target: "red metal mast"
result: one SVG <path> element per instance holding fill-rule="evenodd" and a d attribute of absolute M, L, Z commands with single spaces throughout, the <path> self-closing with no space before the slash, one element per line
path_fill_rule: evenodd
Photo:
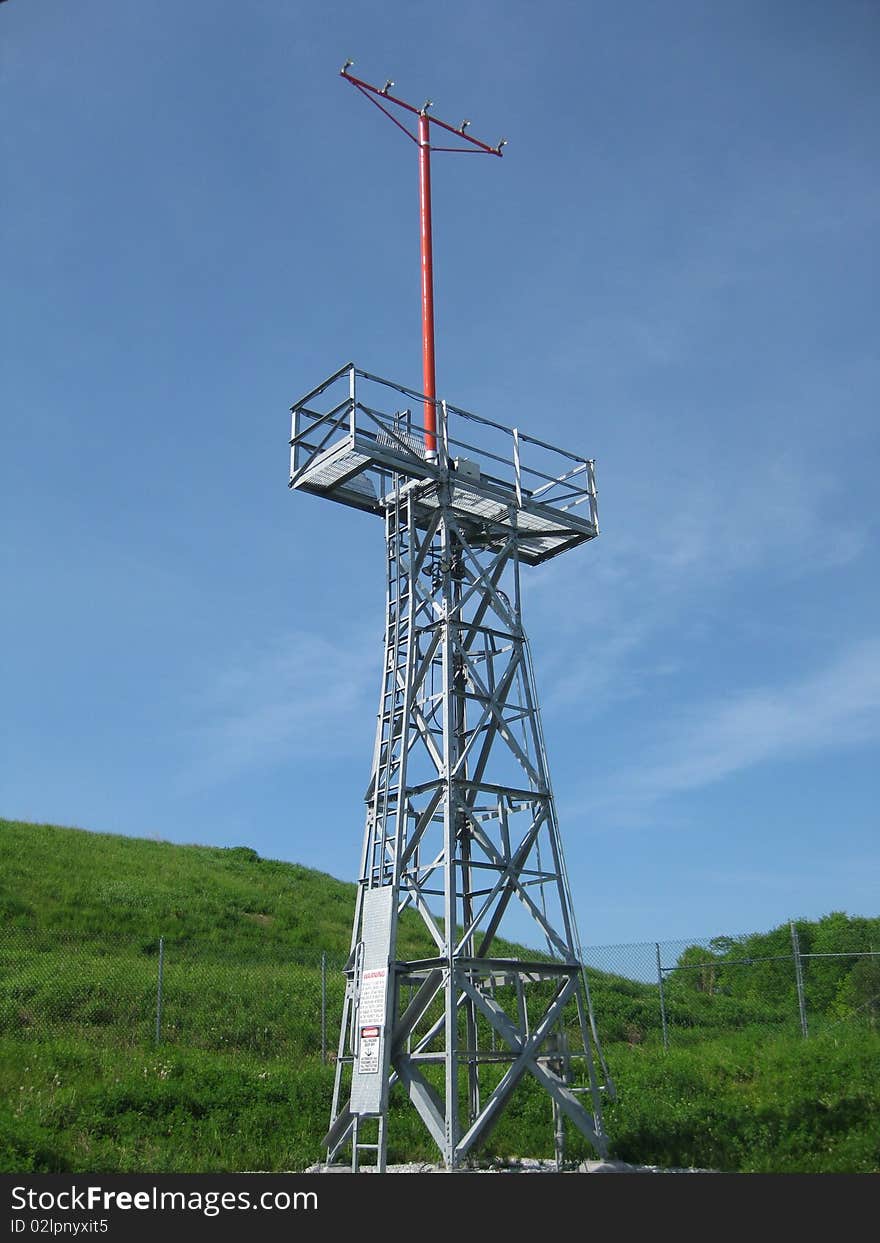
<path fill-rule="evenodd" d="M 419 150 L 420 240 L 422 323 L 423 389 L 426 399 L 424 405 L 425 446 L 428 456 L 436 456 L 436 410 L 435 339 L 434 316 L 430 143 L 429 118 L 424 110 L 418 116 Z"/>
<path fill-rule="evenodd" d="M 431 150 L 459 153 L 473 152 L 501 156 L 506 140 L 502 139 L 493 147 L 465 133 L 470 122 L 466 120 L 457 128 L 428 114 L 433 101 L 427 100 L 420 109 L 388 93 L 394 82 L 388 80 L 383 88 L 378 88 L 351 75 L 348 71 L 353 62 L 348 60 L 340 74 L 373 103 L 419 147 L 420 254 L 422 321 L 422 346 L 425 446 L 428 456 L 436 455 L 436 396 L 431 181 Z M 468 146 L 432 146 L 430 128 L 432 124 L 464 141 Z M 418 132 L 416 137 L 386 106 L 386 102 L 418 117 Z"/>

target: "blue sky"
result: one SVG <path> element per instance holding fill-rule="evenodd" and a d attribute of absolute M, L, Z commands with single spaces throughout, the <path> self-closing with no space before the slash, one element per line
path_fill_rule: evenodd
<path fill-rule="evenodd" d="M 527 574 L 525 604 L 568 863 L 584 943 L 602 944 L 751 931 L 833 910 L 878 913 L 877 783 L 880 704 L 877 519 L 879 11 L 875 3 L 459 3 L 336 3 L 11 0 L 0 8 L 2 95 L 2 545 L 0 814 L 175 841 L 249 847 L 355 879 L 381 658 L 383 537 L 377 520 L 286 489 L 289 403 L 347 360 L 416 387 L 420 382 L 416 152 L 336 74 L 348 55 L 368 81 L 394 77 L 399 91 L 491 141 L 509 137 L 504 160 L 436 158 L 434 173 L 439 392 L 451 401 L 597 459 L 602 538 Z"/>

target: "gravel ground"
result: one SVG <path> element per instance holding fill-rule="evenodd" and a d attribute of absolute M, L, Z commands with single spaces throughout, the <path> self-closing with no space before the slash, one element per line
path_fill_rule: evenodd
<path fill-rule="evenodd" d="M 645 1165 L 634 1165 L 612 1160 L 588 1160 L 566 1169 L 562 1173 L 611 1174 L 670 1174 L 711 1173 L 714 1171 L 688 1168 L 676 1168 Z M 558 1172 L 554 1161 L 525 1158 L 513 1158 L 505 1162 L 497 1161 L 485 1167 L 458 1171 L 464 1173 L 497 1174 L 553 1174 Z M 436 1164 L 415 1162 L 389 1165 L 386 1174 L 426 1173 L 446 1173 L 445 1167 Z M 350 1167 L 346 1165 L 335 1165 L 329 1166 L 316 1164 L 308 1168 L 305 1173 L 350 1173 Z M 371 1172 L 367 1166 L 361 1172 Z"/>

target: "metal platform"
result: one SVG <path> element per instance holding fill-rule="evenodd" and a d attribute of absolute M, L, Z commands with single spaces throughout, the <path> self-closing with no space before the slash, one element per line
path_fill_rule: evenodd
<path fill-rule="evenodd" d="M 472 545 L 491 548 L 516 532 L 519 560 L 536 565 L 599 535 L 594 462 L 440 400 L 436 403 L 437 451 L 425 452 L 425 427 L 414 418 L 410 403 L 423 410 L 427 399 L 417 391 L 372 375 L 348 363 L 292 406 L 290 486 L 384 517 L 399 492 L 400 478 L 405 478 L 417 525 L 425 530 L 435 518 L 439 505 L 438 485 L 448 481 L 451 511 Z"/>

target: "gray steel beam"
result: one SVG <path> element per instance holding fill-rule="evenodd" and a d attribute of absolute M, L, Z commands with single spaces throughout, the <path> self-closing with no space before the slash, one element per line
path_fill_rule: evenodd
<path fill-rule="evenodd" d="M 406 479 L 411 470 L 383 475 L 387 578 L 385 654 L 364 834 L 361 879 L 352 937 L 353 964 L 364 935 L 364 893 L 381 886 L 393 890 L 386 959 L 371 941 L 372 962 L 389 962 L 385 1011 L 368 999 L 357 969 L 347 986 L 327 1147 L 335 1153 L 351 1142 L 355 1168 L 362 1152 L 375 1151 L 377 1169 L 385 1166 L 387 1106 L 379 1111 L 377 1144 L 370 1149 L 359 1121 L 378 1117 L 343 1100 L 343 1067 L 352 1066 L 361 1100 L 371 1072 L 390 1084 L 400 1082 L 451 1170 L 486 1138 L 524 1075 L 531 1074 L 549 1096 L 558 1130 L 563 1115 L 602 1152 L 604 1141 L 592 1053 L 598 1044 L 580 959 L 528 647 L 522 626 L 519 566 L 532 536 L 519 528 L 520 514 L 543 512 L 521 489 L 517 503 L 507 502 L 505 521 L 486 519 L 495 547 L 461 509 L 462 480 L 440 462 L 415 483 Z M 548 961 L 489 957 L 515 896 L 555 957 Z M 584 1043 L 573 1059 L 586 1066 L 595 1112 L 592 1118 L 565 1080 L 573 1056 L 549 1061 L 545 1046 L 572 1006 Z M 435 958 L 401 961 L 395 951 L 398 920 L 411 904 L 436 947 Z M 472 507 L 482 495 L 493 504 L 504 491 L 497 481 L 467 482 Z M 486 991 L 509 986 L 518 998 L 515 1020 Z M 378 422 L 402 450 L 408 445 L 409 423 Z M 374 461 L 391 468 L 400 453 L 391 444 L 374 446 Z M 527 1003 L 526 994 L 542 981 L 553 981 L 552 999 Z M 375 1073 L 369 1058 L 375 1014 L 383 1034 Z M 432 1064 L 444 1067 L 442 1092 L 426 1079 L 419 1067 Z M 506 1067 L 498 1084 L 484 1086 L 480 1072 L 489 1065 Z M 467 1080 L 468 1118 L 459 1117 L 459 1089 Z M 480 1048 L 484 1021 L 493 1034 L 493 1048 Z M 419 986 L 405 1005 L 400 996 L 403 981 Z M 557 512 L 560 534 L 582 537 Z M 353 421 L 364 406 L 352 396 Z"/>

